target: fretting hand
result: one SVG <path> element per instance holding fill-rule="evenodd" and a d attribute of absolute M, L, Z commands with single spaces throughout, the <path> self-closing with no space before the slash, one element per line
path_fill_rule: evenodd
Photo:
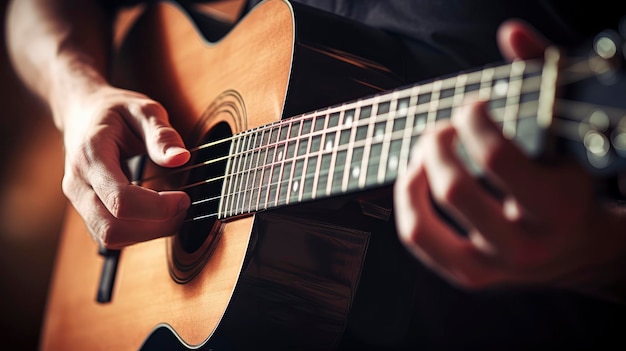
<path fill-rule="evenodd" d="M 415 149 L 408 171 L 398 179 L 395 188 L 395 215 L 400 238 L 410 251 L 427 265 L 451 282 L 466 288 L 475 289 L 497 286 L 526 285 L 557 286 L 615 298 L 613 286 L 624 280 L 624 256 L 626 252 L 626 237 L 622 233 L 626 215 L 624 209 L 603 203 L 596 199 L 592 180 L 578 165 L 566 161 L 553 165 L 544 165 L 531 161 L 510 140 L 506 139 L 490 118 L 484 102 L 470 102 L 448 122 L 443 122 L 422 136 Z M 539 57 L 546 46 L 546 41 L 520 21 L 509 21 L 500 28 L 498 40 L 504 56 L 510 59 Z M 496 195 L 484 187 L 459 158 L 457 143 L 462 144 L 471 160 L 481 168 L 488 180 L 501 194 Z M 446 212 L 467 230 L 467 236 L 460 235 L 437 213 L 436 206 Z"/>

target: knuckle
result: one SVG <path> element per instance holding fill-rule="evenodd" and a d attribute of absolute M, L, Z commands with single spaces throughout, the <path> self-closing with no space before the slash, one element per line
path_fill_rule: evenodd
<path fill-rule="evenodd" d="M 507 155 L 506 148 L 499 142 L 492 145 L 484 150 L 483 157 L 483 163 L 486 168 L 494 170 L 503 169 L 501 168 L 506 167 L 507 162 Z"/>
<path fill-rule="evenodd" d="M 178 141 L 177 133 L 172 127 L 164 125 L 158 125 L 152 134 L 152 138 L 154 143 L 158 144 L 162 144 L 173 143 Z"/>
<path fill-rule="evenodd" d="M 62 190 L 64 195 L 70 200 L 74 198 L 74 195 L 77 189 L 76 188 L 76 179 L 74 175 L 70 173 L 66 172 L 63 177 L 61 187 L 62 185 Z"/>
<path fill-rule="evenodd" d="M 138 116 L 142 116 L 148 119 L 167 120 L 167 114 L 163 106 L 159 103 L 145 96 L 142 97 L 142 98 L 135 101 L 129 105 L 128 110 L 134 115 Z"/>
<path fill-rule="evenodd" d="M 448 179 L 445 186 L 442 189 L 438 199 L 439 200 L 445 203 L 457 203 L 458 200 L 466 198 L 465 183 L 461 177 L 453 176 Z"/>
<path fill-rule="evenodd" d="M 124 216 L 124 208 L 122 204 L 125 202 L 121 200 L 120 190 L 116 189 L 112 189 L 104 194 L 102 197 L 102 200 L 106 207 L 112 215 L 116 218 L 120 218 Z"/>
<path fill-rule="evenodd" d="M 100 245 L 108 249 L 117 249 L 127 244 L 124 240 L 124 236 L 117 224 L 115 220 L 111 220 L 101 219 L 93 229 L 94 235 L 92 235 L 98 243 Z"/>

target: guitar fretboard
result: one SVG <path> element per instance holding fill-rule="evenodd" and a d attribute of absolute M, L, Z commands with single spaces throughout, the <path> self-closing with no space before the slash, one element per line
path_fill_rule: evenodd
<path fill-rule="evenodd" d="M 440 120 L 447 119 L 471 97 L 487 100 L 495 121 L 501 125 L 505 136 L 518 140 L 532 153 L 538 142 L 533 140 L 539 120 L 549 118 L 550 108 L 554 94 L 554 81 L 546 83 L 547 62 L 516 61 L 511 64 L 494 67 L 420 84 L 283 120 L 235 135 L 232 140 L 219 209 L 219 218 L 225 218 L 305 201 L 338 195 L 392 183 L 407 167 L 412 148 L 422 134 Z M 556 73 L 548 75 L 556 81 Z"/>

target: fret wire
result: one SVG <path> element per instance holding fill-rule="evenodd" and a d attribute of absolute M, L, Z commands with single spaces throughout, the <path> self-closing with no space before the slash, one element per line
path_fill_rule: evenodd
<path fill-rule="evenodd" d="M 483 100 L 488 100 L 491 96 L 491 85 L 493 81 L 494 72 L 494 68 L 488 68 L 483 70 L 481 75 L 479 93 L 479 98 Z"/>
<path fill-rule="evenodd" d="M 237 143 L 236 154 L 234 158 L 234 167 L 233 180 L 231 183 L 231 195 L 228 208 L 230 217 L 234 214 L 234 209 L 236 205 L 236 198 L 238 195 L 238 184 L 240 177 L 241 173 L 240 161 L 242 156 L 240 152 L 243 142 L 243 138 L 245 134 L 239 134 L 237 139 Z"/>
<path fill-rule="evenodd" d="M 322 161 L 322 154 L 320 151 L 318 157 L 316 157 L 316 164 L 315 173 L 313 176 L 312 199 L 315 199 L 317 194 L 317 190 L 319 179 L 320 169 Z M 329 118 L 328 109 L 324 113 L 324 127 L 321 129 L 320 150 L 324 148 L 323 141 L 325 141 L 325 137 L 327 132 Z M 317 117 L 319 117 L 322 115 L 318 115 L 315 120 L 317 120 Z"/>
<path fill-rule="evenodd" d="M 351 175 L 351 171 L 350 167 L 352 160 L 353 153 L 357 127 L 358 126 L 357 111 L 360 117 L 360 110 L 362 105 L 362 101 L 358 101 L 352 109 L 354 110 L 353 120 L 349 128 L 350 130 L 350 138 L 348 142 L 347 151 L 346 162 L 346 166 L 347 171 L 344 171 L 341 188 L 344 193 L 347 189 L 349 180 Z"/>
<path fill-rule="evenodd" d="M 245 160 L 244 163 L 246 170 L 245 180 L 245 184 L 242 189 L 243 191 L 243 197 L 241 201 L 240 213 L 244 213 L 246 208 L 246 199 L 248 195 L 248 191 L 251 186 L 250 181 L 250 175 L 252 167 L 251 166 L 252 161 L 253 153 L 249 152 L 246 152 Z M 247 146 L 247 150 L 253 149 L 254 144 L 256 140 L 256 133 L 250 133 L 250 134 Z"/>
<path fill-rule="evenodd" d="M 553 47 L 549 47 L 544 54 L 544 62 L 541 75 L 541 85 L 539 101 L 540 101 L 537 116 L 537 122 L 541 127 L 548 128 L 551 124 L 553 119 L 552 108 L 553 109 L 556 90 L 556 84 L 558 72 L 558 67 L 560 60 L 560 54 L 558 50 Z"/>
<path fill-rule="evenodd" d="M 236 172 L 238 171 L 237 166 L 237 157 L 239 144 L 241 139 L 238 135 L 233 141 L 232 146 L 232 150 L 235 152 L 231 160 L 231 166 L 232 165 L 230 174 L 230 178 L 228 182 L 228 195 L 226 199 L 225 208 L 225 214 L 228 216 L 232 215 L 232 199 L 234 195 L 233 192 L 233 182 L 235 182 Z"/>
<path fill-rule="evenodd" d="M 235 207 L 235 211 L 239 214 L 243 213 L 243 204 L 245 200 L 246 193 L 248 184 L 246 180 L 250 172 L 248 163 L 248 159 L 250 156 L 250 152 L 244 152 L 243 149 L 248 150 L 250 149 L 250 143 L 252 139 L 253 133 L 245 133 L 245 136 L 243 140 L 242 147 L 243 156 L 241 158 L 241 177 L 239 181 L 239 196 L 237 196 L 237 202 Z"/>
<path fill-rule="evenodd" d="M 264 195 L 265 199 L 263 207 L 265 209 L 267 209 L 270 195 L 272 181 L 274 174 L 274 169 L 276 154 L 275 154 L 277 143 L 276 141 L 271 141 L 274 134 L 274 131 L 278 132 L 280 129 L 280 124 L 276 124 L 271 131 L 270 136 L 268 143 L 269 147 L 268 150 L 268 159 L 270 163 L 269 166 L 269 171 L 267 187 L 267 193 Z M 270 153 L 272 158 L 270 160 L 269 158 Z M 278 138 L 278 133 L 276 137 Z"/>
<path fill-rule="evenodd" d="M 237 140 L 236 151 L 236 155 L 234 158 L 233 170 L 234 170 L 233 176 L 233 180 L 231 183 L 231 195 L 228 208 L 230 217 L 234 214 L 234 209 L 236 205 L 236 199 L 238 195 L 238 184 L 240 177 L 241 173 L 240 161 L 242 156 L 240 152 L 243 143 L 243 139 L 245 134 L 239 134 Z"/>
<path fill-rule="evenodd" d="M 245 206 L 248 212 L 252 212 L 253 202 L 257 188 L 256 184 L 257 180 L 259 160 L 260 154 L 260 147 L 256 147 L 262 144 L 262 132 L 254 131 L 254 141 L 252 145 L 251 153 L 250 172 L 250 178 L 249 180 L 250 188 L 246 197 Z"/>
<path fill-rule="evenodd" d="M 511 139 L 516 135 L 517 117 L 519 105 L 520 94 L 523 82 L 523 75 L 525 71 L 525 63 L 522 61 L 514 61 L 511 65 L 508 88 L 506 94 L 506 101 L 502 127 L 504 136 Z"/>
<path fill-rule="evenodd" d="M 431 128 L 435 125 L 437 113 L 439 105 L 439 94 L 441 90 L 442 81 L 438 80 L 438 81 L 433 82 L 433 88 L 431 92 L 431 96 L 430 101 L 428 105 L 428 114 L 426 126 Z"/>
<path fill-rule="evenodd" d="M 386 175 L 387 169 L 387 159 L 390 143 L 388 136 L 393 129 L 393 122 L 395 118 L 399 92 L 397 91 L 391 95 L 389 110 L 387 113 L 385 129 L 383 136 L 381 155 L 382 156 L 380 162 L 378 166 L 378 176 L 377 174 L 378 183 L 383 183 Z"/>
<path fill-rule="evenodd" d="M 259 177 L 259 182 L 257 188 L 257 198 L 255 211 L 258 211 L 260 207 L 261 196 L 262 196 L 261 192 L 263 181 L 265 174 L 265 165 L 267 162 L 268 149 L 267 145 L 262 145 L 259 151 L 261 153 L 262 151 L 263 155 L 262 156 L 263 160 L 260 164 L 261 169 L 261 173 Z M 267 130 L 263 128 L 261 138 L 261 144 L 265 143 L 265 137 Z M 269 141 L 269 136 L 268 139 Z"/>
<path fill-rule="evenodd" d="M 293 190 L 292 187 L 295 185 L 293 185 L 296 161 L 297 157 L 297 151 L 299 148 L 299 144 L 300 144 L 303 127 L 303 123 L 301 121 L 299 124 L 297 136 L 293 145 L 294 149 L 292 160 L 292 164 L 291 171 L 289 177 L 289 182 L 287 186 L 287 189 L 285 203 L 288 204 L 290 203 L 291 194 Z"/>
<path fill-rule="evenodd" d="M 368 102 L 372 102 L 372 105 L 379 107 L 378 106 L 377 102 L 380 101 L 380 96 L 376 96 L 366 99 L 362 99 L 355 102 L 331 109 L 327 109 L 326 111 L 331 111 L 342 110 L 345 116 L 345 111 L 347 107 L 351 107 L 360 106 Z M 449 105 L 455 107 L 455 102 L 461 101 L 463 97 L 459 97 L 459 94 L 455 93 L 452 97 L 447 97 L 444 99 L 439 99 L 440 101 L 439 106 Z M 372 127 L 376 122 L 381 120 L 375 116 L 370 118 L 368 123 L 366 123 L 368 126 L 368 138 L 372 138 L 371 137 L 374 131 Z M 484 70 L 480 75 L 481 84 L 484 92 L 486 87 L 485 83 L 488 79 L 484 78 L 490 75 L 484 73 Z M 330 132 L 322 130 L 317 132 L 312 132 L 305 138 L 311 140 L 311 135 L 316 135 L 318 134 L 324 136 Z M 294 117 L 294 119 L 303 120 L 307 119 L 312 115 L 308 114 L 304 114 L 297 117 Z M 360 120 L 353 124 L 351 128 L 354 130 L 360 126 L 364 126 L 363 125 Z M 365 177 L 362 172 L 359 180 L 360 186 L 363 186 Z M 321 163 L 321 159 L 320 155 L 316 155 L 318 156 L 316 167 L 318 170 Z M 267 131 L 269 127 L 262 127 L 257 129 L 264 134 L 266 129 Z M 344 130 L 337 127 L 333 127 L 332 130 L 335 134 L 339 131 Z M 303 195 L 302 192 L 304 187 L 300 187 L 300 191 L 298 195 L 300 201 Z M 328 118 L 326 115 L 324 124 L 327 130 Z M 435 82 L 430 84 L 426 84 L 425 86 L 430 87 L 435 87 Z M 438 84 L 445 86 L 449 83 L 447 79 L 446 81 Z M 366 145 L 367 152 L 369 155 L 371 145 Z M 298 136 L 295 140 L 297 140 L 299 145 L 301 141 L 302 137 Z M 411 106 L 418 112 L 421 106 L 417 106 L 415 107 Z M 306 162 L 303 168 L 309 168 L 311 166 Z M 312 190 L 316 193 L 317 191 L 317 183 Z M 306 177 L 307 172 L 303 169 L 303 178 Z M 420 87 L 420 85 L 416 85 L 408 89 L 415 89 L 415 87 Z M 257 165 L 254 169 L 258 168 L 258 164 L 260 161 L 260 157 L 257 161 Z M 351 165 L 351 157 L 346 161 Z M 294 165 L 297 160 L 297 157 L 293 159 Z M 352 134 L 351 139 L 354 140 L 354 133 L 350 133 Z M 365 157 L 363 163 L 369 162 Z M 307 147 L 308 151 L 310 151 L 310 143 Z M 272 127 L 276 126 L 276 122 L 270 126 Z M 476 75 L 476 72 L 472 72 L 471 75 Z M 351 145 L 354 146 L 350 148 L 351 152 L 355 145 Z M 262 169 L 262 173 L 264 173 L 266 169 Z M 342 188 L 347 187 L 346 185 L 342 185 Z M 472 80 L 467 79 L 471 84 Z M 488 68 L 487 71 L 492 70 L 491 68 Z M 258 198 L 257 200 L 257 210 L 258 208 Z M 413 119 L 414 114 L 410 115 Z M 335 149 L 335 154 L 337 151 Z M 293 124 L 293 120 L 291 121 Z M 310 127 L 314 127 L 313 125 Z M 344 175 L 344 179 L 346 178 Z M 255 177 L 256 179 L 256 172 Z"/>
<path fill-rule="evenodd" d="M 233 214 L 238 214 L 238 208 L 241 197 L 241 190 L 242 188 L 245 169 L 245 157 L 247 153 L 242 153 L 247 143 L 247 139 L 250 133 L 242 133 L 241 136 L 241 141 L 239 149 L 238 164 L 238 173 L 237 180 L 234 190 L 236 193 L 233 199 L 232 208 Z"/>
<path fill-rule="evenodd" d="M 392 140 L 396 141 L 401 139 L 405 139 L 405 134 L 406 130 L 403 130 L 399 131 L 393 132 L 393 137 L 389 138 Z M 270 185 L 283 184 L 289 181 L 288 178 L 287 180 L 283 180 L 277 183 L 273 183 Z M 521 118 L 534 118 L 534 113 L 530 113 L 526 116 Z M 338 170 L 343 171 L 347 168 L 349 168 L 346 163 L 343 168 L 338 168 Z M 535 106 L 539 105 L 537 101 L 531 103 Z M 334 193 L 330 192 L 332 193 L 328 195 L 334 195 Z M 369 185 L 375 185 L 372 183 L 370 184 L 366 184 Z M 328 173 L 323 173 L 321 174 L 325 175 Z M 413 128 L 406 128 L 410 130 Z M 214 198 L 215 201 L 218 198 Z M 524 103 L 527 104 L 529 103 Z M 299 157 L 302 158 L 304 157 Z"/>
<path fill-rule="evenodd" d="M 227 174 L 229 174 L 228 180 L 227 180 L 222 189 L 222 193 L 226 192 L 228 189 L 232 189 L 234 183 L 231 181 L 234 179 L 233 176 L 238 174 L 242 171 L 240 170 L 233 172 L 235 162 L 241 164 L 242 160 L 241 158 L 236 159 L 229 157 L 228 159 Z M 225 194 L 226 196 L 220 197 L 220 203 L 219 207 L 221 212 L 224 213 L 228 210 L 228 207 L 224 205 L 230 203 L 232 204 L 235 201 L 233 195 Z M 239 149 L 238 145 L 241 145 L 241 139 L 233 137 L 234 138 L 228 138 L 228 140 L 235 140 L 236 142 L 231 144 L 231 154 L 233 154 L 233 147 L 236 143 L 235 151 Z M 452 104 L 452 106 L 458 105 L 453 101 L 459 101 L 456 99 L 459 99 L 457 94 L 455 94 Z M 486 81 L 484 71 L 481 71 L 481 82 Z M 510 91 L 507 97 L 508 98 L 514 97 L 519 98 L 518 94 L 511 94 Z M 374 133 L 371 128 L 368 130 L 368 134 Z M 440 99 L 440 105 L 443 105 L 444 100 Z M 370 121 L 368 127 L 375 122 Z M 305 115 L 300 116 L 300 118 L 305 119 Z M 260 158 L 257 158 L 257 165 L 260 161 Z M 238 152 L 234 152 L 234 154 L 240 154 L 239 150 Z M 207 161 L 206 164 L 211 163 L 211 161 Z M 486 90 L 491 90 L 491 85 L 490 87 Z M 496 73 L 492 76 L 498 76 Z M 353 128 L 357 127 L 356 123 Z M 263 128 L 258 129 L 263 131 Z M 264 134 L 264 131 L 260 132 Z M 265 153 L 264 156 L 268 156 Z M 247 175 L 249 178 L 249 173 Z M 481 90 L 485 91 L 486 89 Z M 266 129 L 268 127 L 264 127 Z M 264 172 L 264 168 L 262 171 Z M 498 70 L 501 71 L 502 69 Z M 255 177 L 256 179 L 256 172 Z"/>
<path fill-rule="evenodd" d="M 415 111 L 417 107 L 417 103 L 418 95 L 420 92 L 420 86 L 416 85 L 417 86 L 412 87 L 410 94 L 409 106 L 407 110 L 407 121 L 403 132 L 402 141 L 402 147 L 400 152 L 399 163 L 399 169 L 398 174 L 403 174 L 406 170 L 408 163 L 410 152 L 412 147 L 411 140 L 414 129 L 413 125 L 415 117 Z"/>
<path fill-rule="evenodd" d="M 379 96 L 388 96 L 394 93 L 390 92 L 385 94 L 379 95 L 369 98 L 358 100 L 354 102 L 337 107 L 330 108 L 322 111 L 328 111 L 329 114 L 332 113 L 345 110 L 350 108 L 354 108 L 355 104 L 363 105 L 374 100 L 379 98 Z M 421 93 L 429 91 L 424 89 L 424 87 L 431 88 L 435 82 L 439 85 L 445 86 L 449 83 L 457 79 L 458 77 L 452 77 L 440 81 L 436 81 L 422 85 L 418 85 L 400 90 L 400 92 L 410 90 L 417 86 L 419 86 Z M 302 114 L 304 115 L 295 116 L 289 119 L 282 121 L 282 123 L 290 123 L 310 117 L 310 114 Z M 459 77 L 465 75 L 468 76 L 478 75 L 482 72 L 494 71 L 494 68 L 487 68 L 482 71 L 471 72 L 467 74 L 460 75 Z M 268 125 L 257 128 L 259 132 L 275 126 L 280 123 L 275 122 Z M 443 99 L 439 99 L 439 103 L 443 102 L 456 96 L 456 93 L 455 96 L 447 97 Z M 430 109 L 426 108 L 418 111 L 423 112 L 429 111 Z M 488 73 L 481 75 L 484 81 Z M 467 85 L 472 84 L 472 82 L 469 78 Z M 420 105 L 419 108 L 425 105 Z M 317 133 L 322 133 L 319 130 Z M 486 97 L 488 100 L 489 96 Z"/>
<path fill-rule="evenodd" d="M 283 124 L 279 124 L 277 128 L 277 137 L 273 147 L 274 150 L 271 170 L 271 174 L 268 186 L 268 191 L 265 209 L 276 205 L 276 195 L 278 192 L 276 188 L 276 194 L 273 194 L 272 193 L 275 183 L 277 188 L 278 187 L 280 175 L 282 167 L 282 153 L 281 148 L 282 144 L 281 137 L 282 129 L 284 128 Z"/>
<path fill-rule="evenodd" d="M 453 104 L 454 101 L 456 101 L 456 94 L 455 96 L 447 97 L 439 100 L 439 111 L 443 108 L 458 107 Z M 415 111 L 417 114 L 422 113 L 429 113 L 429 104 L 421 104 L 417 106 Z M 540 77 L 531 77 L 533 78 L 528 78 L 524 80 L 525 85 L 530 85 L 535 84 L 538 90 Z M 536 91 L 536 89 L 531 89 L 524 87 L 525 89 L 520 93 L 526 93 L 530 91 Z M 486 90 L 490 90 L 490 88 L 485 88 Z"/>
<path fill-rule="evenodd" d="M 254 169 L 253 184 L 253 188 L 252 193 L 249 200 L 249 208 L 251 212 L 254 206 L 255 210 L 259 209 L 258 208 L 258 203 L 260 195 L 259 193 L 260 189 L 260 184 L 262 180 L 262 169 L 258 167 L 262 164 L 261 158 L 265 156 L 264 151 L 262 148 L 265 130 L 256 130 L 257 140 L 255 144 L 256 159 L 256 163 Z M 256 199 L 255 203 L 253 204 L 253 199 Z"/>
<path fill-rule="evenodd" d="M 238 148 L 238 161 L 237 170 L 238 168 L 237 175 L 237 179 L 234 185 L 235 196 L 233 196 L 233 200 L 231 204 L 231 215 L 237 214 L 238 205 L 241 196 L 241 192 L 240 190 L 242 185 L 243 171 L 243 166 L 245 165 L 243 160 L 245 156 L 243 150 L 246 144 L 246 139 L 249 133 L 244 133 L 240 135 L 241 141 Z"/>
<path fill-rule="evenodd" d="M 359 179 L 359 188 L 363 188 L 365 186 L 367 170 L 369 166 L 369 156 L 371 147 L 371 143 L 366 143 L 364 146 L 363 155 L 363 159 L 361 165 L 361 173 Z M 376 105 L 376 114 L 372 114 L 368 119 L 368 126 L 366 140 L 371 140 L 374 132 L 373 129 L 378 111 L 378 105 L 380 100 L 380 96 L 375 96 L 372 100 L 372 110 Z"/>
<path fill-rule="evenodd" d="M 286 120 L 279 121 L 270 123 L 266 125 L 257 127 L 247 131 L 262 132 L 277 125 L 277 124 L 286 123 L 285 121 L 294 120 L 302 120 L 308 118 L 311 113 L 307 113 L 296 116 L 294 116 Z M 448 78 L 420 84 L 419 83 L 411 87 L 406 88 L 403 90 L 409 90 L 416 86 L 420 86 L 421 91 L 426 91 L 435 83 L 446 85 L 450 81 L 454 81 L 457 77 Z M 505 69 L 510 65 L 502 65 L 504 66 L 492 67 L 487 67 L 481 70 L 474 71 L 467 73 L 461 74 L 469 77 L 475 76 L 485 76 L 484 72 L 491 71 L 495 69 L 501 70 Z M 380 95 L 389 95 L 391 92 L 385 94 L 381 94 L 368 98 L 364 98 L 344 105 L 360 103 L 365 104 Z M 218 141 L 199 146 L 192 150 L 198 150 L 210 146 L 214 144 L 224 142 L 230 139 L 234 139 L 238 136 L 235 136 Z M 324 111 L 335 112 L 339 109 L 344 108 L 344 106 L 328 108 Z M 472 84 L 472 80 L 468 78 L 468 85 Z M 476 83 L 480 83 L 480 79 L 476 79 Z"/>
<path fill-rule="evenodd" d="M 252 212 L 252 200 L 254 196 L 255 190 L 257 190 L 256 183 L 257 169 L 259 162 L 260 150 L 257 150 L 257 146 L 262 137 L 262 133 L 260 136 L 258 132 L 255 132 L 254 135 L 255 135 L 251 159 L 252 159 L 251 164 L 251 172 L 253 173 L 251 183 L 250 193 L 249 193 L 247 206 L 248 212 Z M 254 163 L 254 167 L 252 167 L 252 163 Z"/>
<path fill-rule="evenodd" d="M 386 117 L 376 116 L 370 118 L 370 122 L 364 124 L 359 121 L 353 124 L 351 128 L 353 128 L 367 124 L 369 125 L 372 121 L 374 124 L 380 122 L 384 122 L 386 119 Z M 440 107 L 447 108 L 458 108 L 458 103 L 454 103 L 452 98 L 449 97 L 441 101 L 444 103 L 439 105 Z M 333 133 L 336 133 L 338 129 L 334 127 L 328 130 Z M 302 136 L 297 138 L 293 138 L 293 140 L 297 140 L 304 139 Z M 307 147 L 307 151 L 310 155 L 310 143 Z M 410 107 L 414 109 L 420 108 L 420 106 L 414 106 L 414 105 Z M 315 135 L 320 135 L 324 134 L 318 131 Z M 275 147 L 277 143 L 275 143 L 268 146 Z M 457 102 L 462 100 L 462 98 L 457 98 Z M 310 139 L 310 134 L 305 138 Z M 502 109 L 495 109 L 496 112 Z M 371 134 L 371 129 L 367 132 Z M 314 154 L 319 156 L 319 152 Z M 414 90 L 418 87 L 413 87 Z M 345 130 L 344 128 L 339 131 Z M 337 150 L 343 150 L 342 148 Z M 411 114 L 414 115 L 414 113 Z"/>
<path fill-rule="evenodd" d="M 520 118 L 534 118 L 534 113 L 538 104 L 537 100 L 532 102 L 526 102 L 522 105 L 530 105 L 521 110 L 526 110 L 529 112 L 526 116 Z M 386 137 L 394 141 L 407 138 L 405 136 L 406 129 L 390 133 L 392 135 Z M 289 181 L 288 179 L 279 182 L 279 181 L 271 183 L 269 185 L 283 184 Z M 327 175 L 329 170 L 322 170 L 319 174 L 323 176 Z M 361 144 L 367 144 L 367 140 L 361 140 L 360 144 L 356 144 L 357 148 Z M 319 156 L 322 152 L 318 151 L 313 153 Z M 414 136 L 421 132 L 415 132 L 411 134 Z M 302 156 L 297 158 L 302 160 L 306 156 Z M 408 131 L 413 129 L 407 127 Z M 347 144 L 344 149 L 348 147 Z M 376 161 L 380 159 L 380 158 L 374 160 Z M 368 185 L 374 185 L 373 184 L 365 184 Z"/>
<path fill-rule="evenodd" d="M 343 121 L 343 117 L 345 113 L 345 109 L 341 109 L 339 115 L 338 126 L 334 127 L 332 133 L 334 133 L 333 143 L 330 150 L 331 154 L 331 159 L 329 169 L 329 173 L 327 179 L 326 189 L 325 194 L 328 195 L 330 194 L 333 181 L 335 164 L 337 155 L 337 147 L 339 142 L 341 127 L 341 122 Z M 327 144 L 328 133 L 325 139 L 324 147 L 325 149 Z M 329 114 L 327 124 L 331 123 L 330 122 L 330 118 L 331 114 Z"/>
<path fill-rule="evenodd" d="M 304 191 L 306 179 L 306 175 L 309 164 L 309 160 L 310 160 L 309 156 L 311 148 L 313 137 L 313 124 L 316 116 L 311 116 L 312 120 L 311 130 L 307 136 L 307 140 L 308 138 L 306 149 L 302 157 L 304 161 L 303 162 L 303 166 L 301 179 L 300 184 L 298 197 L 298 201 L 301 202 L 303 198 Z"/>
<path fill-rule="evenodd" d="M 288 121 L 292 123 L 286 123 L 286 125 L 281 126 L 279 136 L 279 142 L 277 148 L 281 146 L 283 147 L 282 150 L 278 156 L 280 157 L 279 163 L 280 167 L 278 172 L 279 182 L 276 188 L 276 193 L 274 201 L 275 207 L 278 203 L 280 195 L 280 185 L 282 181 L 283 176 L 283 172 L 285 164 L 285 160 L 287 155 L 287 150 L 289 137 L 293 123 L 293 121 Z M 281 142 L 282 132 L 285 127 L 287 128 L 286 136 L 284 141 Z"/>
<path fill-rule="evenodd" d="M 309 127 L 310 129 L 305 137 L 307 139 L 306 150 L 304 150 L 304 154 L 300 156 L 296 155 L 296 163 L 299 156 L 303 159 L 303 163 L 301 179 L 299 182 L 298 198 L 298 202 L 301 202 L 303 197 L 304 192 L 306 175 L 308 164 L 309 159 L 308 159 L 311 147 L 314 129 L 314 125 L 316 114 L 314 113 L 309 116 L 311 120 L 311 124 Z M 304 128 L 304 126 L 301 127 Z"/>
<path fill-rule="evenodd" d="M 226 209 L 228 198 L 230 191 L 229 187 L 230 183 L 229 178 L 231 173 L 232 163 L 232 158 L 228 157 L 227 162 L 224 182 L 222 186 L 221 194 L 219 203 L 218 208 L 220 209 L 219 212 L 222 216 L 226 217 Z M 232 154 L 234 150 L 234 142 L 231 142 L 229 150 L 229 154 Z"/>

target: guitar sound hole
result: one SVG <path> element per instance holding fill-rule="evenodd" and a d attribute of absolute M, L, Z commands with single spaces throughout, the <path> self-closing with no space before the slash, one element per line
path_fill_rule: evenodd
<path fill-rule="evenodd" d="M 196 184 L 186 190 L 192 202 L 186 221 L 179 232 L 177 239 L 181 248 L 187 253 L 191 254 L 200 249 L 215 229 L 216 225 L 219 202 L 223 183 L 222 178 L 225 173 L 226 165 L 226 160 L 224 156 L 228 155 L 231 141 L 215 142 L 221 140 L 227 140 L 232 135 L 226 123 L 218 125 L 212 129 L 202 142 L 201 145 L 211 144 L 211 146 L 195 151 L 190 165 L 199 165 L 189 172 L 186 184 Z"/>

